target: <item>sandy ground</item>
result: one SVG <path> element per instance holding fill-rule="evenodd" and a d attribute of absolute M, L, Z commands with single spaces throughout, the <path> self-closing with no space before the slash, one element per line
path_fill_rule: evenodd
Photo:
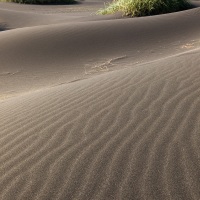
<path fill-rule="evenodd" d="M 200 1 L 193 1 L 196 8 L 190 10 L 162 15 L 137 18 L 122 18 L 121 14 L 106 16 L 96 16 L 96 11 L 104 5 L 104 0 L 86 0 L 74 5 L 23 5 L 11 3 L 0 3 L 0 200 L 7 200 L 189 200 L 200 200 L 200 60 Z"/>

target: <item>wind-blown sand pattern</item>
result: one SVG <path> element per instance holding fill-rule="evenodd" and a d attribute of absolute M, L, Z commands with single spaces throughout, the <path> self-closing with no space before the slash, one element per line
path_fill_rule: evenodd
<path fill-rule="evenodd" d="M 43 6 L 35 5 L 21 5 L 9 3 L 0 3 L 0 71 L 0 200 L 7 200 L 158 200 L 200 200 L 200 64 L 200 11 L 198 7 L 186 11 L 156 16 L 128 19 L 117 16 L 97 16 L 90 13 L 95 13 L 97 9 L 103 6 L 103 0 L 88 0 L 76 5 Z M 196 6 L 200 5 L 200 1 L 193 1 Z"/>

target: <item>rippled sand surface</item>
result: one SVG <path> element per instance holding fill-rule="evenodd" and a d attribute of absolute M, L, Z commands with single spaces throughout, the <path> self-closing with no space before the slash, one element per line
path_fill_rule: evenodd
<path fill-rule="evenodd" d="M 22 5 L 10 3 L 0 3 L 0 163 L 0 200 L 7 200 L 180 200 L 200 200 L 200 194 L 200 53 L 200 1 L 194 1 L 196 8 L 190 10 L 162 15 L 137 18 L 122 18 L 119 14 L 108 16 L 96 16 L 95 12 L 105 4 L 103 0 L 87 0 L 75 5 L 52 5 L 48 6 L 34 5 Z"/>

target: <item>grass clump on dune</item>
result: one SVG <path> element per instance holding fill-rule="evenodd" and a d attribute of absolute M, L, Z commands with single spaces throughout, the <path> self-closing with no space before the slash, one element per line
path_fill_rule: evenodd
<path fill-rule="evenodd" d="M 186 0 L 113 0 L 113 2 L 107 5 L 104 9 L 100 9 L 97 14 L 104 14 L 102 15 L 108 14 L 112 14 L 117 12 L 121 12 L 125 15 L 130 16 L 144 16 L 160 14 L 169 13 L 183 10 L 187 9 L 191 7 L 191 4 Z"/>
<path fill-rule="evenodd" d="M 0 2 L 12 2 L 16 3 L 29 4 L 55 4 L 64 3 L 62 4 L 69 3 L 67 4 L 71 3 L 75 3 L 75 1 L 73 0 L 0 0 Z"/>

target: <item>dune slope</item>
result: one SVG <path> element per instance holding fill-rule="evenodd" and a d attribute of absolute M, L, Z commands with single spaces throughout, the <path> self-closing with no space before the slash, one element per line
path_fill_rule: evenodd
<path fill-rule="evenodd" d="M 93 10 L 102 5 L 103 1 L 88 1 L 78 5 L 81 11 L 74 10 L 63 14 L 60 6 L 52 12 L 52 7 L 38 7 L 39 13 L 35 12 L 36 6 L 31 6 L 0 3 L 0 23 L 9 25 L 9 30 L 0 31 L 0 170 L 0 199 L 5 200 L 116 200 L 178 200 L 198 200 L 200 196 L 200 165 L 199 161 L 200 153 L 200 139 L 199 135 L 200 111 L 200 29 L 199 25 L 200 13 L 199 8 L 172 14 L 132 19 L 121 19 L 117 16 L 102 17 L 98 16 L 90 16 L 84 5 Z M 17 17 L 8 19 L 10 12 Z M 65 22 L 62 20 L 69 17 L 71 20 Z M 27 16 L 25 21 L 19 16 Z M 18 19 L 22 20 L 21 26 Z"/>
<path fill-rule="evenodd" d="M 13 194 L 18 199 L 161 199 L 198 199 L 199 195 L 199 144 L 200 97 L 199 99 L 200 78 L 199 58 L 200 50 L 142 65 L 97 76 L 93 78 L 55 87 L 10 99 L 0 104 L 1 117 L 0 121 L 1 133 L 0 137 L 1 169 L 0 187 L 2 192 L 1 199 L 13 199 Z"/>

